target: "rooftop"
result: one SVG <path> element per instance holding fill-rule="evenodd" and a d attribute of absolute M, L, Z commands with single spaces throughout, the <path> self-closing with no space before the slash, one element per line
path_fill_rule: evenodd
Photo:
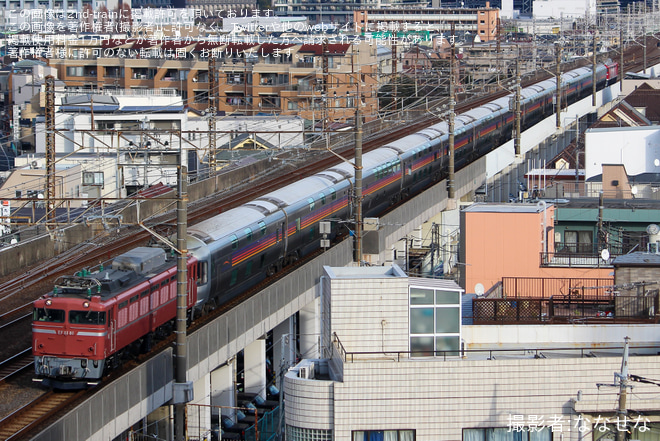
<path fill-rule="evenodd" d="M 353 279 L 376 278 L 408 278 L 407 274 L 399 267 L 396 264 L 391 266 L 355 267 L 336 267 L 324 266 L 324 269 L 331 279 Z"/>
<path fill-rule="evenodd" d="M 542 204 L 534 203 L 490 203 L 475 203 L 465 208 L 463 211 L 468 212 L 490 213 L 494 212 L 501 213 L 539 213 L 544 211 L 546 207 Z"/>

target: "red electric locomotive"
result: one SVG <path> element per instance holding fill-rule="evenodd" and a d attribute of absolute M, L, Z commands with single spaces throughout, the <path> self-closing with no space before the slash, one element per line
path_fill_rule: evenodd
<path fill-rule="evenodd" d="M 118 366 L 124 358 L 149 349 L 154 337 L 160 332 L 171 332 L 176 315 L 177 273 L 176 258 L 170 258 L 164 250 L 159 248 L 139 247 L 115 258 L 108 268 L 100 267 L 93 272 L 83 271 L 75 276 L 58 279 L 52 293 L 43 296 L 34 303 L 33 322 L 33 351 L 35 362 L 36 380 L 50 387 L 65 389 L 82 388 L 97 384 L 106 370 Z M 187 262 L 188 309 L 190 310 L 197 300 L 197 260 L 190 256 Z"/>
<path fill-rule="evenodd" d="M 605 64 L 607 71 L 607 79 L 608 83 L 611 83 L 618 78 L 618 71 L 619 67 L 618 63 L 609 61 L 609 62 L 605 63 Z"/>

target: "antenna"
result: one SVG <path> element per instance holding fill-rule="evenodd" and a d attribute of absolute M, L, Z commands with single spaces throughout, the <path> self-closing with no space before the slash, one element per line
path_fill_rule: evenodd
<path fill-rule="evenodd" d="M 649 224 L 646 229 L 646 231 L 649 236 L 656 235 L 660 233 L 660 226 L 659 226 L 656 224 Z"/>
<path fill-rule="evenodd" d="M 602 260 L 607 262 L 608 261 L 610 257 L 610 253 L 608 249 L 607 250 L 606 248 L 601 251 L 601 256 Z"/>

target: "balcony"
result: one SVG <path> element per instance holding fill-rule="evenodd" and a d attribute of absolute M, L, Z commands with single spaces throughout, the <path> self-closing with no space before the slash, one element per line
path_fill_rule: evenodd
<path fill-rule="evenodd" d="M 509 298 L 473 298 L 473 321 L 474 325 L 499 324 L 555 324 L 578 323 L 584 324 L 627 323 L 657 323 L 660 316 L 654 312 L 658 311 L 659 301 L 658 290 L 643 296 L 631 295 L 617 295 L 613 292 L 606 296 L 584 294 L 579 291 L 575 294 L 553 296 L 547 299 L 529 297 Z"/>
<path fill-rule="evenodd" d="M 543 267 L 571 267 L 596 268 L 611 267 L 613 259 L 618 256 L 623 255 L 635 250 L 640 251 L 640 244 L 636 243 L 624 244 L 610 244 L 563 242 L 555 242 L 555 252 L 542 252 L 540 258 L 540 265 Z M 609 254 L 608 258 L 604 261 L 602 254 L 603 249 L 607 249 Z M 646 248 L 643 245 L 642 250 Z"/>

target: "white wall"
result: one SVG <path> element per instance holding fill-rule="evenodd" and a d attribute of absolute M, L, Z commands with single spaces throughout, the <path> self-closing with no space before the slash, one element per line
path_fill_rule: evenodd
<path fill-rule="evenodd" d="M 599 129 L 588 129 L 585 136 L 585 148 L 586 154 L 585 163 L 586 179 L 602 174 L 602 164 L 624 164 L 628 176 L 635 176 L 642 173 L 660 173 L 660 166 L 655 165 L 656 160 L 660 161 L 660 127 L 656 126 L 648 127 L 630 127 Z"/>
<path fill-rule="evenodd" d="M 631 337 L 631 345 L 652 345 L 660 340 L 660 328 L 656 325 L 637 324 L 627 325 L 608 324 L 598 325 L 490 325 L 486 326 L 476 325 L 462 326 L 462 335 L 466 349 L 507 348 L 523 347 L 527 348 L 562 347 L 588 347 L 621 346 L 626 336 Z"/>
<path fill-rule="evenodd" d="M 533 13 L 534 17 L 539 19 L 567 17 L 583 17 L 587 11 L 592 17 L 596 11 L 596 0 L 581 0 L 577 1 L 573 0 L 535 0 L 533 3 Z"/>

